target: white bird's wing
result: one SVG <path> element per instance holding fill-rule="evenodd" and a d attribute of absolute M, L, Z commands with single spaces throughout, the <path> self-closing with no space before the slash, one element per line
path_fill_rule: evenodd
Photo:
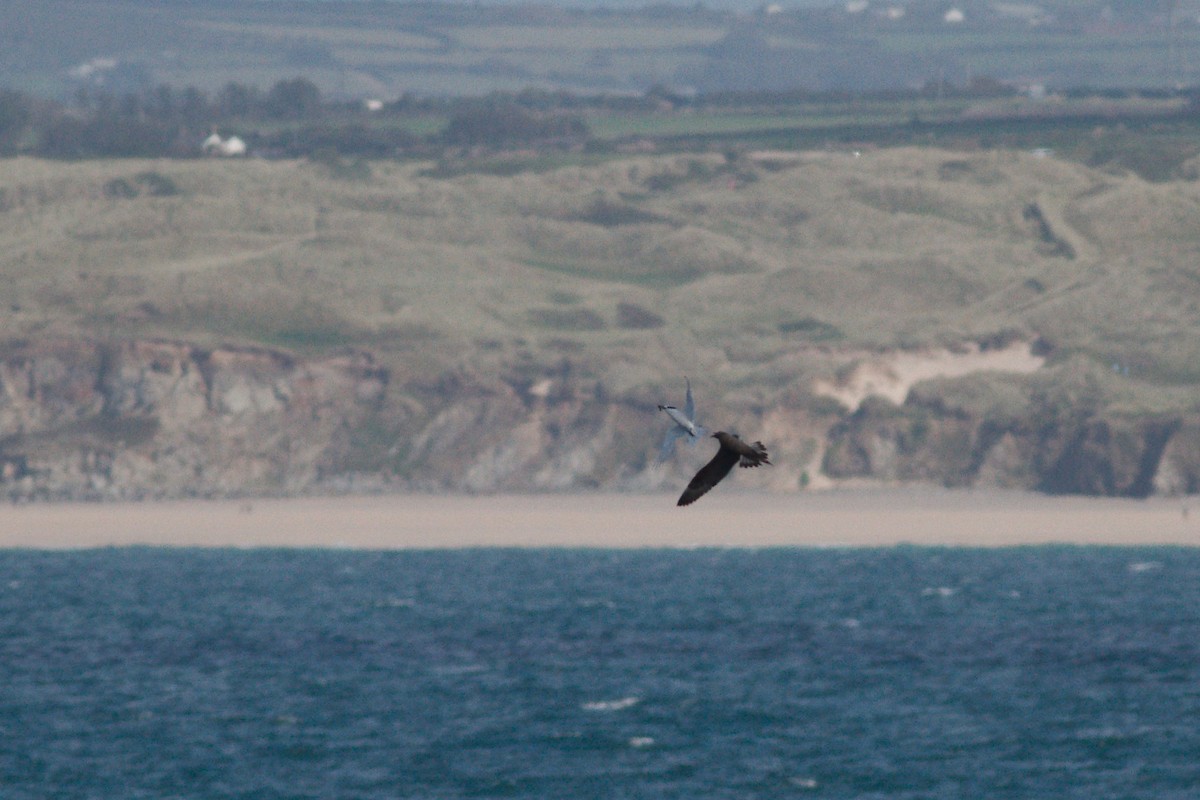
<path fill-rule="evenodd" d="M 666 406 L 661 408 L 675 423 L 682 430 L 690 434 L 691 424 L 691 420 L 676 408 L 672 406 Z"/>

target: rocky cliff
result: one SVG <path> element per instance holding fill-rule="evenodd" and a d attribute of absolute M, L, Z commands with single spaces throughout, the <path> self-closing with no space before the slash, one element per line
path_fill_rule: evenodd
<path fill-rule="evenodd" d="M 829 430 L 829 446 L 822 466 L 831 479 L 867 478 L 892 483 L 932 483 L 953 487 L 988 486 L 1013 489 L 1033 489 L 1049 493 L 1136 497 L 1196 492 L 1199 477 L 1197 422 L 1176 417 L 1148 418 L 1101 414 L 1072 421 L 1040 421 L 1036 415 L 1006 420 L 974 416 L 909 402 L 899 407 L 881 403 L 870 403 Z"/>
<path fill-rule="evenodd" d="M 1200 182 L 1185 178 L 1154 183 L 1060 159 L 1013 151 L 885 148 L 873 151 L 640 155 L 509 175 L 430 172 L 428 164 L 379 161 L 347 175 L 323 163 L 279 161 L 6 162 L 0 186 L 0 272 L 5 290 L 0 326 L 0 495 L 16 499 L 86 499 L 405 491 L 677 490 L 713 452 L 709 441 L 654 463 L 666 422 L 655 404 L 682 400 L 684 372 L 692 379 L 703 423 L 764 440 L 776 466 L 733 478 L 734 487 L 786 491 L 851 482 L 922 482 L 1122 495 L 1195 491 L 1200 484 L 1200 304 L 1195 301 L 1200 259 Z"/>
<path fill-rule="evenodd" d="M 388 376 L 363 353 L 302 362 L 280 352 L 258 349 L 203 349 L 177 342 L 137 341 L 104 344 L 88 341 L 54 341 L 16 348 L 0 364 L 0 468 L 5 492 L 13 499 L 97 499 L 240 495 L 304 492 L 321 482 L 323 464 L 347 429 L 361 423 L 386 393 Z"/>
<path fill-rule="evenodd" d="M 423 376 L 399 374 L 363 350 L 309 360 L 271 349 L 199 346 L 160 339 L 107 342 L 60 340 L 12 346 L 0 362 L 0 490 L 9 500 L 91 500 L 424 490 L 487 491 L 624 490 L 674 489 L 710 455 L 708 444 L 687 448 L 667 464 L 656 464 L 653 455 L 665 423 L 648 397 L 612 395 L 601 380 L 569 371 L 533 380 L 463 375 Z M 975 410 L 928 383 L 916 385 L 899 404 L 873 394 L 853 409 L 800 390 L 768 406 L 712 403 L 713 417 L 735 418 L 772 446 L 775 468 L 756 477 L 756 486 L 782 491 L 847 482 L 926 483 L 1035 489 L 1048 492 L 1135 496 L 1200 490 L 1200 418 L 1129 416 L 1084 404 L 1056 406 L 1041 395 L 1035 382 L 1016 404 Z"/>

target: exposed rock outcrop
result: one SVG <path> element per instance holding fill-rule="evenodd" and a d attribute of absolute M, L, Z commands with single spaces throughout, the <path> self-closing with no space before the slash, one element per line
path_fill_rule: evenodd
<path fill-rule="evenodd" d="M 859 410 L 831 429 L 823 468 L 834 479 L 869 478 L 893 482 L 931 482 L 952 487 L 984 486 L 1011 489 L 1031 489 L 1054 494 L 1143 497 L 1156 493 L 1185 493 L 1194 491 L 1200 477 L 1200 437 L 1195 420 L 1186 425 L 1179 419 L 1129 418 L 1101 413 L 1067 421 L 1039 422 L 1035 413 L 1017 419 L 998 419 L 930 408 L 909 401 L 900 407 L 879 399 L 866 402 Z"/>
<path fill-rule="evenodd" d="M 322 459 L 344 429 L 366 418 L 382 399 L 389 379 L 367 354 L 358 353 L 306 362 L 269 350 L 229 348 L 208 350 L 177 342 L 137 341 L 108 344 L 78 341 L 55 341 L 22 346 L 0 361 L 0 465 L 3 490 L 13 499 L 92 499 L 237 495 L 303 491 L 317 480 Z"/>
<path fill-rule="evenodd" d="M 229 347 L 210 349 L 180 342 L 139 340 L 115 342 L 57 340 L 12 346 L 0 360 L 0 495 L 14 501 L 219 497 L 420 490 L 488 491 L 633 490 L 673 488 L 712 453 L 706 441 L 663 466 L 653 460 L 660 432 L 652 403 L 635 396 L 612 396 L 599 379 L 569 372 L 537 378 L 450 374 L 439 377 L 397 375 L 364 351 L 307 359 L 270 349 Z M 899 404 L 879 395 L 866 397 L 853 411 L 800 389 L 771 404 L 723 406 L 720 397 L 705 398 L 709 418 L 735 419 L 770 444 L 777 466 L 757 484 L 779 492 L 850 481 L 1037 489 L 1044 492 L 1126 496 L 1200 492 L 1200 419 L 1123 416 L 1086 403 L 1058 416 L 1033 394 L 998 411 L 975 411 L 942 401 L 936 391 L 913 391 Z"/>

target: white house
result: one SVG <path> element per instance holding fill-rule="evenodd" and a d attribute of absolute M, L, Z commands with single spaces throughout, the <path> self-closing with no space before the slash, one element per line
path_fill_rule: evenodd
<path fill-rule="evenodd" d="M 247 147 L 244 141 L 235 135 L 223 140 L 218 133 L 214 132 L 204 140 L 201 146 L 205 155 L 226 157 L 243 156 L 247 154 Z"/>

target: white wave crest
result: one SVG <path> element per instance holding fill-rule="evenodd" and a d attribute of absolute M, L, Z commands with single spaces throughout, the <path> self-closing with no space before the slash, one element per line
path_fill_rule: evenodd
<path fill-rule="evenodd" d="M 601 712 L 616 711 L 628 708 L 636 705 L 640 702 L 640 698 L 631 696 L 613 700 L 596 701 L 584 703 L 583 710 Z"/>

